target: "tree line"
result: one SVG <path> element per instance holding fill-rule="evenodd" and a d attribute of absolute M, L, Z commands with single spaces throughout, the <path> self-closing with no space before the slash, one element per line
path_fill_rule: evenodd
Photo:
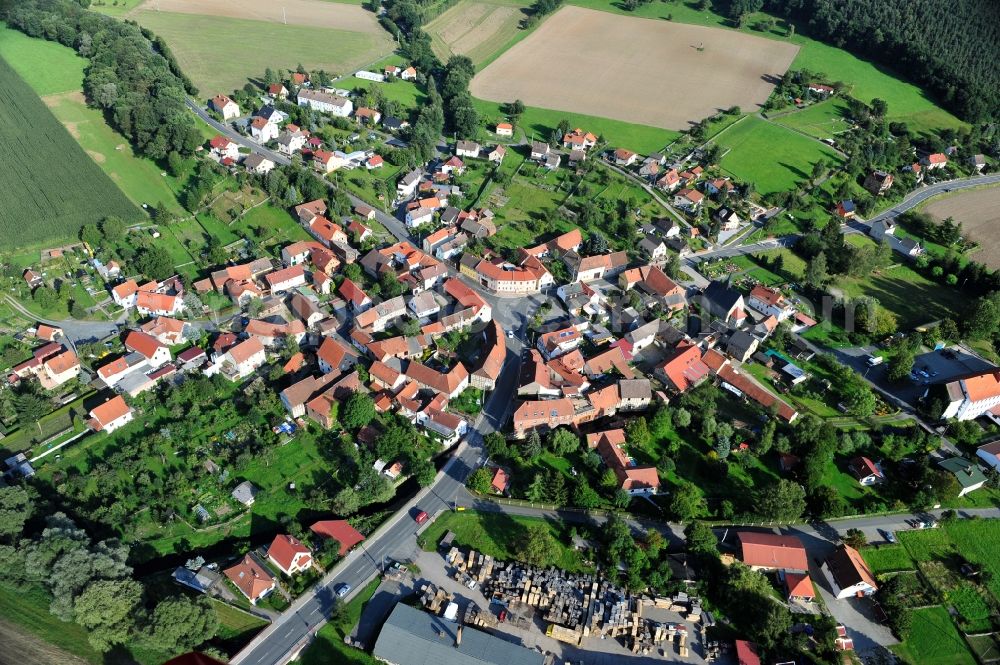
<path fill-rule="evenodd" d="M 62 621 L 75 623 L 85 629 L 91 647 L 103 654 L 117 648 L 139 647 L 163 652 L 170 656 L 186 652 L 213 638 L 219 626 L 218 617 L 207 599 L 176 595 L 164 595 L 162 589 L 147 588 L 132 577 L 132 568 L 128 565 L 129 547 L 115 539 L 96 541 L 63 513 L 56 512 L 43 517 L 37 494 L 33 488 L 11 486 L 0 488 L 0 564 L 5 572 L 3 584 L 22 593 L 42 587 L 50 597 L 50 612 Z"/>
<path fill-rule="evenodd" d="M 185 96 L 197 91 L 181 72 L 165 43 L 140 29 L 136 24 L 123 22 L 85 9 L 90 0 L 81 3 L 68 0 L 24 0 L 0 6 L 0 17 L 10 26 L 30 36 L 58 42 L 75 50 L 90 61 L 85 71 L 84 92 L 90 104 L 102 110 L 109 123 L 127 138 L 139 152 L 153 159 L 163 159 L 173 152 L 190 156 L 201 143 L 202 139 L 185 107 Z"/>
<path fill-rule="evenodd" d="M 931 0 L 767 0 L 762 7 L 801 23 L 808 34 L 891 67 L 930 90 L 945 106 L 971 123 L 1000 117 L 1000 69 L 995 65 L 1000 58 L 1000 6 L 989 0 L 957 0 L 947 3 Z M 733 0 L 730 4 L 742 11 L 761 9 L 761 0 Z"/>

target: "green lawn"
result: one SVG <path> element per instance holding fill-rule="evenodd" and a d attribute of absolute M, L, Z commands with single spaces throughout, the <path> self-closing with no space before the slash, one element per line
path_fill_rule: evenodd
<path fill-rule="evenodd" d="M 209 599 L 212 606 L 215 610 L 220 623 L 215 639 L 222 642 L 228 647 L 239 648 L 253 637 L 258 632 L 267 625 L 267 622 L 227 604 L 214 599 Z"/>
<path fill-rule="evenodd" d="M 424 550 L 435 551 L 438 543 L 447 531 L 455 533 L 454 545 L 471 548 L 477 551 L 507 561 L 519 559 L 518 549 L 521 536 L 529 526 L 541 524 L 548 528 L 558 544 L 559 555 L 548 564 L 572 572 L 584 570 L 584 566 L 580 554 L 568 546 L 569 539 L 566 525 L 543 519 L 472 511 L 447 512 L 438 517 L 420 536 Z"/>
<path fill-rule="evenodd" d="M 347 646 L 343 639 L 352 632 L 353 628 L 359 621 L 365 605 L 376 592 L 381 580 L 377 578 L 371 582 L 352 599 L 335 618 L 326 624 L 319 630 L 315 640 L 301 655 L 299 661 L 303 665 L 328 665 L 332 663 L 347 665 L 375 665 L 379 662 L 366 652 Z"/>
<path fill-rule="evenodd" d="M 914 569 L 914 564 L 903 544 L 894 544 L 864 547 L 861 551 L 864 560 L 875 575 L 891 572 Z"/>
<path fill-rule="evenodd" d="M 945 608 L 938 606 L 929 608 L 910 610 L 912 615 L 912 625 L 909 638 L 904 642 L 891 648 L 909 665 L 972 665 L 976 662 L 956 628 Z"/>
<path fill-rule="evenodd" d="M 300 63 L 310 70 L 321 69 L 334 73 L 353 71 L 392 51 L 393 42 L 384 31 L 376 34 L 223 17 L 151 11 L 142 8 L 132 16 L 167 42 L 183 70 L 200 89 L 204 97 L 242 87 L 250 77 L 260 77 L 267 67 L 293 69 Z"/>
<path fill-rule="evenodd" d="M 10 29 L 0 22 L 0 57 L 6 60 L 23 79 L 41 96 L 73 91 L 81 89 L 84 69 L 87 64 L 87 60 L 77 55 L 74 51 L 55 42 L 32 38 L 16 30 Z"/>
<path fill-rule="evenodd" d="M 841 98 L 833 98 L 826 101 L 812 105 L 800 111 L 794 111 L 780 117 L 773 118 L 773 122 L 805 133 L 820 139 L 835 138 L 838 133 L 848 130 L 851 126 L 845 119 L 848 114 L 848 106 L 846 101 Z"/>
<path fill-rule="evenodd" d="M 38 586 L 25 589 L 17 589 L 0 583 L 0 616 L 28 631 L 40 639 L 96 665 L 103 662 L 101 655 L 92 649 L 88 643 L 86 630 L 74 623 L 63 622 L 49 612 L 50 597 L 48 593 Z"/>
<path fill-rule="evenodd" d="M 868 296 L 877 298 L 881 305 L 897 315 L 900 329 L 910 328 L 945 317 L 955 317 L 965 308 L 970 298 L 959 289 L 931 281 L 906 265 L 900 264 L 863 278 L 837 278 L 831 286 L 841 290 L 846 297 L 854 298 Z"/>
<path fill-rule="evenodd" d="M 164 203 L 172 213 L 179 214 L 183 212 L 175 197 L 183 185 L 170 177 L 162 175 L 162 169 L 152 162 L 136 156 L 127 141 L 106 123 L 100 111 L 88 107 L 82 95 L 83 70 L 87 62 L 72 50 L 57 43 L 28 37 L 17 31 L 0 26 L 0 54 L 29 84 L 41 96 L 55 117 L 63 124 L 84 150 L 125 194 L 135 205 L 147 204 L 154 208 L 160 201 Z"/>
<path fill-rule="evenodd" d="M 945 525 L 945 530 L 955 544 L 958 550 L 966 559 L 983 566 L 992 573 L 992 578 L 987 585 L 994 597 L 1000 601 L 1000 537 L 1000 520 L 961 520 Z"/>
<path fill-rule="evenodd" d="M 725 153 L 720 162 L 721 168 L 738 179 L 754 182 L 759 192 L 763 194 L 789 190 L 808 180 L 814 163 L 822 159 L 832 164 L 838 164 L 843 161 L 834 150 L 820 142 L 756 117 L 751 117 L 732 127 L 718 138 L 717 143 Z"/>
<path fill-rule="evenodd" d="M 679 136 L 678 132 L 605 118 L 534 107 L 528 107 L 519 120 L 519 126 L 525 133 L 527 139 L 548 139 L 561 120 L 565 120 L 573 127 L 579 127 L 603 137 L 611 146 L 624 147 L 643 154 L 660 150 Z M 500 109 L 500 103 L 475 99 L 474 104 L 486 126 L 491 127 L 497 122 L 506 118 Z"/>
<path fill-rule="evenodd" d="M 386 99 L 397 102 L 405 107 L 417 109 L 423 105 L 426 99 L 425 93 L 414 83 L 409 81 L 395 80 L 388 82 L 378 82 L 355 78 L 348 78 L 343 81 L 346 87 L 353 89 L 359 88 L 380 90 Z"/>

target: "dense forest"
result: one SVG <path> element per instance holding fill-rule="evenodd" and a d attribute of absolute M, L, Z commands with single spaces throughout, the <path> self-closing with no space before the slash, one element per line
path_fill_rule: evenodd
<path fill-rule="evenodd" d="M 170 153 L 191 154 L 202 141 L 185 106 L 185 95 L 196 91 L 179 71 L 170 53 L 159 39 L 152 43 L 135 24 L 124 22 L 84 9 L 89 0 L 74 2 L 70 0 L 9 0 L 0 3 L 0 17 L 11 26 L 30 36 L 58 42 L 72 48 L 91 62 L 85 71 L 84 91 L 89 103 L 103 110 L 110 123 L 131 141 L 137 150 L 154 159 L 164 158 Z"/>
<path fill-rule="evenodd" d="M 770 11 L 796 20 L 814 37 L 891 67 L 928 89 L 948 108 L 967 121 L 978 122 L 1000 118 L 1000 5 L 994 0 L 853 0 L 765 0 L 764 7 Z M 731 12 L 759 9 L 763 0 L 732 0 Z"/>

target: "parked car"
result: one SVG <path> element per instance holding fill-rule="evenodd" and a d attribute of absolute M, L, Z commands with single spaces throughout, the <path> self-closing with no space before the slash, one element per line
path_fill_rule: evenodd
<path fill-rule="evenodd" d="M 423 524 L 428 521 L 429 517 L 426 511 L 421 510 L 415 515 L 414 519 L 417 524 Z"/>
<path fill-rule="evenodd" d="M 351 587 L 348 583 L 342 583 L 335 586 L 335 592 L 338 597 L 344 597 L 351 591 Z"/>
<path fill-rule="evenodd" d="M 889 530 L 882 530 L 882 534 L 887 542 L 896 544 L 897 540 L 893 532 Z"/>

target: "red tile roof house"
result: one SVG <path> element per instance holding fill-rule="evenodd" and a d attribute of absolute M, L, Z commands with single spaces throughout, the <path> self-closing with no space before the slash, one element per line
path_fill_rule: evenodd
<path fill-rule="evenodd" d="M 826 559 L 821 568 L 824 574 L 830 582 L 832 590 L 836 598 L 843 599 L 853 596 L 865 596 L 873 594 L 879 589 L 872 573 L 858 551 L 845 544 L 841 544 L 837 550 Z"/>
<path fill-rule="evenodd" d="M 884 481 L 884 475 L 880 468 L 871 460 L 863 456 L 859 456 L 849 461 L 848 468 L 851 473 L 858 481 L 863 486 L 870 486 L 878 483 Z"/>
<path fill-rule="evenodd" d="M 276 581 L 258 561 L 248 554 L 238 563 L 232 567 L 225 570 L 224 573 L 252 604 L 256 605 L 258 601 L 273 591 L 276 587 Z"/>
<path fill-rule="evenodd" d="M 274 539 L 268 549 L 268 557 L 271 562 L 286 575 L 290 576 L 308 569 L 313 565 L 312 551 L 291 535 L 279 534 Z"/>
<path fill-rule="evenodd" d="M 681 393 L 697 385 L 710 375 L 711 370 L 702 360 L 701 348 L 686 340 L 682 340 L 677 346 L 673 355 L 656 368 L 654 372 L 659 378 L 663 379 L 668 386 Z"/>
<path fill-rule="evenodd" d="M 755 532 L 741 531 L 736 534 L 741 546 L 741 560 L 753 570 L 775 571 L 796 571 L 803 572 L 808 570 L 808 561 L 806 550 L 798 537 Z"/>
<path fill-rule="evenodd" d="M 497 467 L 494 472 L 491 482 L 491 488 L 497 493 L 502 495 L 505 494 L 510 484 L 510 476 L 503 468 Z"/>
<path fill-rule="evenodd" d="M 635 466 L 623 449 L 625 441 L 624 431 L 620 429 L 615 429 L 588 435 L 587 439 L 588 447 L 595 447 L 607 466 L 614 471 L 622 489 L 633 495 L 655 494 L 659 490 L 660 482 L 655 466 Z"/>
<path fill-rule="evenodd" d="M 736 656 L 738 665 L 761 665 L 761 662 L 756 645 L 754 643 L 744 640 L 735 640 L 735 646 Z"/>
<path fill-rule="evenodd" d="M 130 351 L 139 352 L 147 361 L 152 368 L 157 368 L 171 360 L 171 354 L 169 348 L 147 333 L 140 331 L 130 331 L 126 336 L 124 342 L 124 347 Z"/>
<path fill-rule="evenodd" d="M 272 294 L 279 294 L 299 286 L 305 285 L 306 281 L 304 267 L 301 265 L 295 265 L 284 269 L 267 274 L 265 278 L 268 284 Z"/>
<path fill-rule="evenodd" d="M 365 540 L 364 536 L 345 520 L 321 520 L 313 524 L 309 529 L 317 535 L 337 541 L 339 545 L 338 555 L 343 557 L 355 546 Z"/>
<path fill-rule="evenodd" d="M 787 594 L 788 601 L 811 602 L 815 601 L 816 593 L 809 575 L 805 573 L 786 573 L 784 581 Z"/>
<path fill-rule="evenodd" d="M 106 401 L 89 412 L 88 426 L 96 432 L 105 432 L 109 434 L 133 420 L 133 411 L 127 404 L 122 396 L 118 395 Z"/>

